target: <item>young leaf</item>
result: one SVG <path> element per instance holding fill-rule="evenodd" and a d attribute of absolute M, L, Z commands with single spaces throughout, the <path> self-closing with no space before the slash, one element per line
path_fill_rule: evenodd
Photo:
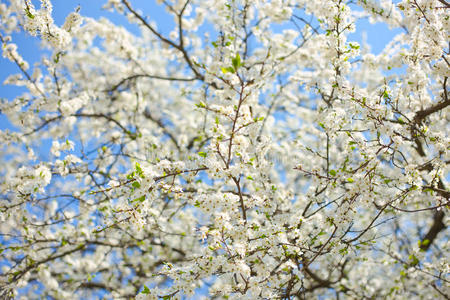
<path fill-rule="evenodd" d="M 232 59 L 232 63 L 234 68 L 234 70 L 238 70 L 239 67 L 241 67 L 241 59 L 239 53 L 236 53 L 236 56 Z"/>

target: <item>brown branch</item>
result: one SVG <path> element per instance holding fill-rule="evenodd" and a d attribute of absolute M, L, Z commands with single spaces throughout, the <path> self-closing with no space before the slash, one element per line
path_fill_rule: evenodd
<path fill-rule="evenodd" d="M 239 93 L 239 102 L 236 109 L 235 113 L 235 117 L 233 120 L 232 128 L 229 141 L 228 150 L 228 154 L 226 167 L 228 170 L 231 162 L 231 156 L 232 150 L 233 140 L 235 133 L 236 124 L 239 117 L 240 110 L 241 106 L 245 99 L 243 96 L 244 89 L 245 87 L 243 83 L 241 81 L 241 89 Z"/>
<path fill-rule="evenodd" d="M 403 212 L 412 213 L 426 211 L 431 210 L 435 210 L 442 207 L 446 206 L 450 204 L 450 202 L 449 201 L 444 203 L 433 207 L 429 207 L 425 208 L 412 210 L 402 209 L 397 207 L 390 204 L 388 205 L 392 208 L 399 211 Z"/>
<path fill-rule="evenodd" d="M 424 119 L 428 116 L 439 111 L 444 109 L 445 108 L 450 105 L 450 100 L 448 97 L 447 92 L 447 88 L 446 84 L 447 84 L 448 77 L 445 77 L 443 83 L 443 90 L 444 88 L 443 97 L 443 101 L 437 104 L 426 109 L 421 110 L 417 112 L 416 113 L 414 119 L 415 122 L 419 124 Z"/>
<path fill-rule="evenodd" d="M 190 169 L 167 174 L 162 176 L 153 177 L 153 180 L 156 182 L 160 180 L 171 176 L 175 176 L 186 173 L 193 172 L 197 172 L 205 170 L 209 170 L 208 169 L 207 167 L 200 167 L 202 168 Z M 94 194 L 106 192 L 125 185 L 136 181 L 136 179 L 131 179 L 118 184 L 120 185 L 112 186 L 110 187 L 102 190 L 92 191 L 88 194 Z"/>
<path fill-rule="evenodd" d="M 103 118 L 115 124 L 125 133 L 129 135 L 133 136 L 133 133 L 132 133 L 127 129 L 119 122 L 110 116 L 106 115 L 107 114 L 95 113 L 75 113 L 77 114 L 72 114 L 67 116 L 79 117 L 94 118 Z M 57 120 L 64 118 L 64 117 L 65 116 L 61 115 L 60 116 L 54 117 L 44 121 L 43 123 L 36 128 L 29 132 L 25 133 L 24 132 L 24 136 L 27 136 L 32 134 L 40 130 L 50 123 Z"/>
<path fill-rule="evenodd" d="M 437 288 L 436 284 L 433 282 L 431 285 L 433 288 L 434 289 L 441 295 L 446 299 L 449 300 L 450 298 L 448 295 L 444 294 L 444 292 L 443 292 Z"/>
<path fill-rule="evenodd" d="M 445 108 L 450 105 L 450 100 L 446 99 L 448 100 L 439 103 L 426 109 L 418 111 L 413 119 L 417 122 L 415 123 L 419 123 L 428 116 Z"/>
<path fill-rule="evenodd" d="M 329 244 L 331 240 L 334 236 L 338 228 L 338 226 L 334 225 L 335 228 L 334 229 L 332 233 L 328 239 L 321 247 L 319 250 L 312 259 L 306 262 L 305 261 L 304 268 L 306 268 L 313 263 L 316 258 L 321 254 L 325 247 Z"/>
<path fill-rule="evenodd" d="M 158 181 L 165 178 L 172 176 L 180 175 L 180 174 L 193 172 L 197 172 L 207 170 L 209 169 L 206 167 L 202 167 L 200 168 L 192 169 L 180 171 L 178 171 L 174 173 L 167 174 L 163 176 L 153 177 L 154 181 Z"/>
<path fill-rule="evenodd" d="M 240 185 L 240 181 L 233 177 L 232 178 L 235 183 L 237 187 L 240 200 L 240 204 L 242 213 L 242 217 L 245 223 L 247 223 L 247 218 L 245 205 L 241 190 Z"/>
<path fill-rule="evenodd" d="M 85 249 L 86 245 L 85 244 L 81 244 L 77 246 L 77 247 L 59 254 L 54 256 L 52 256 L 52 255 L 45 259 L 41 261 L 35 262 L 27 266 L 24 270 L 20 271 L 13 276 L 11 281 L 17 281 L 29 271 L 39 266 L 40 265 L 57 259 L 81 250 Z"/>
<path fill-rule="evenodd" d="M 331 282 L 328 280 L 323 279 L 321 278 L 310 270 L 308 267 L 309 266 L 304 266 L 303 270 L 304 270 L 306 274 L 319 284 L 318 288 L 319 287 L 329 287 L 331 286 Z"/>
<path fill-rule="evenodd" d="M 354 238 L 350 240 L 345 241 L 345 240 L 342 241 L 347 244 L 348 244 L 353 242 L 357 240 L 361 237 L 369 230 L 374 227 L 371 226 L 375 223 L 375 222 L 381 215 L 388 205 L 387 204 L 382 207 L 381 208 L 378 213 L 373 219 L 367 227 L 363 230 L 362 230 L 360 234 Z"/>
<path fill-rule="evenodd" d="M 150 111 L 146 109 L 144 112 L 144 116 L 148 119 L 152 121 L 158 125 L 162 130 L 170 139 L 179 151 L 181 150 L 180 146 L 179 146 L 178 142 L 175 137 L 167 128 L 160 119 L 156 119 L 151 115 Z"/>
<path fill-rule="evenodd" d="M 450 4 L 444 0 L 437 0 L 445 6 L 445 8 L 450 8 Z"/>
<path fill-rule="evenodd" d="M 128 0 L 122 0 L 122 2 L 133 15 L 147 28 L 154 34 L 163 42 L 167 44 L 180 51 L 189 67 L 195 75 L 197 79 L 204 80 L 204 76 L 196 69 L 187 52 L 183 45 L 182 36 L 180 38 L 180 43 L 178 44 L 166 38 L 161 34 L 152 26 L 139 14 L 132 8 Z M 180 24 L 180 30 L 182 30 L 181 23 Z"/>
<path fill-rule="evenodd" d="M 59 116 L 46 120 L 40 125 L 36 128 L 29 132 L 22 134 L 25 136 L 31 135 L 32 134 L 40 130 L 50 123 L 57 120 L 62 118 L 64 116 L 60 115 L 62 116 Z"/>
<path fill-rule="evenodd" d="M 445 214 L 443 210 L 436 210 L 433 217 L 433 223 L 428 231 L 422 240 L 420 247 L 424 252 L 428 250 L 439 233 L 447 228 L 443 221 Z M 443 86 L 444 91 L 443 95 L 444 101 L 437 104 L 426 109 L 418 111 L 414 117 L 414 121 L 419 125 L 426 117 L 443 109 L 450 105 L 450 100 L 448 97 L 446 84 L 447 84 L 448 77 L 444 77 Z M 448 192 L 442 180 L 439 178 L 438 184 L 438 188 L 428 187 L 447 199 L 449 199 L 450 192 Z M 425 156 L 425 153 L 423 149 L 422 145 L 417 137 L 415 141 L 417 145 L 416 151 L 422 156 Z M 431 171 L 432 165 L 425 167 Z M 445 3 L 445 5 L 449 5 L 444 1 L 440 1 L 441 3 Z"/>
<path fill-rule="evenodd" d="M 44 92 L 40 89 L 36 83 L 36 81 L 32 79 L 30 75 L 25 69 L 23 65 L 19 63 L 19 62 L 15 56 L 11 55 L 12 58 L 14 62 L 25 76 L 29 82 L 31 82 L 39 93 L 43 98 L 46 98 L 46 96 Z M 7 45 L 5 40 L 3 38 L 1 34 L 0 36 L 0 42 L 2 42 L 4 47 L 5 46 Z"/>
<path fill-rule="evenodd" d="M 90 114 L 86 113 L 79 113 L 77 114 L 73 114 L 70 116 L 78 117 L 97 118 L 103 118 L 117 125 L 125 133 L 129 135 L 133 135 L 130 131 L 123 126 L 123 125 L 113 118 L 107 115 L 99 113 L 94 113 Z"/>
<path fill-rule="evenodd" d="M 446 228 L 446 226 L 443 221 L 445 216 L 444 212 L 441 209 L 440 211 L 436 211 L 433 218 L 433 225 L 432 225 L 427 233 L 422 240 L 420 246 L 421 250 L 426 251 L 428 250 L 433 242 L 436 238 L 438 234 Z"/>
<path fill-rule="evenodd" d="M 184 82 L 197 80 L 197 78 L 188 78 L 168 77 L 156 75 L 142 74 L 134 74 L 136 75 L 131 75 L 123 79 L 108 90 L 106 91 L 111 92 L 117 90 L 120 86 L 127 82 L 141 77 L 155 79 L 171 81 L 186 81 Z"/>

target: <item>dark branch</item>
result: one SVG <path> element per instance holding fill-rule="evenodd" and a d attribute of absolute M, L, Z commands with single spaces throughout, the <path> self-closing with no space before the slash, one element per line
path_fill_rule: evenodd
<path fill-rule="evenodd" d="M 443 211 L 441 209 L 440 211 L 436 211 L 433 218 L 433 224 L 426 235 L 424 237 L 421 242 L 420 247 L 421 249 L 425 251 L 429 249 L 433 242 L 436 238 L 438 234 L 446 228 L 446 226 L 443 221 L 445 215 Z"/>

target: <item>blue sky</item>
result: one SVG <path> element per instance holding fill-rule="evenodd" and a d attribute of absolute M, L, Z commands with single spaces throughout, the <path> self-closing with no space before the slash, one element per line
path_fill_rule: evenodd
<path fill-rule="evenodd" d="M 53 6 L 53 16 L 57 25 L 62 25 L 67 15 L 79 6 L 81 7 L 80 14 L 93 18 L 106 17 L 114 23 L 125 27 L 138 35 L 137 26 L 131 25 L 127 22 L 126 18 L 116 13 L 112 13 L 101 8 L 107 1 L 97 0 L 52 0 Z M 156 1 L 140 0 L 131 0 L 133 6 L 142 10 L 158 24 L 158 28 L 164 32 L 167 32 L 172 29 L 174 23 L 172 19 L 166 12 L 163 6 L 156 4 Z M 40 45 L 39 39 L 28 35 L 23 33 L 16 33 L 12 35 L 13 40 L 18 46 L 18 51 L 24 58 L 32 66 L 34 62 L 39 61 L 44 52 Z M 2 84 L 8 76 L 19 72 L 17 66 L 8 60 L 0 56 L 0 98 L 14 99 L 19 93 L 25 91 L 25 89 Z M 39 7 L 38 1 L 33 1 L 37 8 Z M 0 131 L 4 125 L 4 122 L 0 122 Z"/>
<path fill-rule="evenodd" d="M 66 16 L 80 6 L 82 15 L 94 18 L 105 17 L 109 19 L 116 24 L 123 26 L 135 33 L 138 33 L 137 26 L 129 24 L 125 18 L 118 14 L 107 11 L 101 8 L 106 1 L 78 0 L 53 0 L 53 15 L 57 24 L 62 25 Z M 380 53 L 384 47 L 392 38 L 395 35 L 402 31 L 399 29 L 391 30 L 383 23 L 370 24 L 368 20 L 360 20 L 357 26 L 357 31 L 348 38 L 361 42 L 363 33 L 366 32 L 367 42 L 372 46 L 372 51 L 376 54 Z M 160 31 L 167 34 L 173 27 L 173 21 L 172 17 L 168 15 L 163 6 L 159 5 L 153 0 L 131 0 L 132 5 L 136 8 L 141 9 L 149 18 L 157 23 Z M 35 62 L 39 60 L 43 53 L 38 38 L 32 37 L 22 33 L 17 33 L 12 36 L 14 41 L 19 47 L 19 52 L 31 65 Z M 0 57 L 0 98 L 13 99 L 19 92 L 25 90 L 12 86 L 7 86 L 3 85 L 4 80 L 10 75 L 18 72 L 17 66 L 4 58 Z M 4 119 L 0 124 L 0 129 L 5 126 Z"/>
<path fill-rule="evenodd" d="M 107 11 L 101 8 L 107 0 L 52 0 L 53 6 L 53 16 L 57 25 L 62 25 L 67 15 L 71 12 L 75 10 L 80 6 L 80 13 L 84 16 L 95 18 L 105 17 L 114 23 L 125 27 L 135 34 L 140 35 L 139 30 L 137 25 L 129 23 L 125 17 L 119 14 Z M 378 54 L 384 49 L 385 45 L 391 41 L 394 36 L 402 31 L 401 29 L 389 30 L 386 24 L 380 23 L 372 24 L 366 19 L 358 21 L 356 32 L 352 33 L 348 39 L 362 42 L 363 36 L 366 35 L 366 40 L 371 46 L 373 53 Z M 166 12 L 164 6 L 156 4 L 156 0 L 130 0 L 133 7 L 141 11 L 152 21 L 156 23 L 160 32 L 166 36 L 174 27 L 173 17 Z M 46 54 L 44 49 L 42 49 L 38 38 L 30 36 L 22 32 L 13 34 L 13 42 L 18 45 L 18 51 L 32 67 L 34 62 L 38 62 L 42 56 Z M 8 76 L 12 74 L 21 73 L 16 65 L 8 60 L 0 56 L 0 98 L 11 100 L 26 91 L 23 87 L 4 85 L 3 83 Z M 4 115 L 0 114 L 0 130 L 9 130 L 16 131 L 17 129 L 12 126 Z M 49 152 L 51 141 L 43 141 L 43 146 L 39 151 L 40 158 L 45 159 Z M 199 34 L 203 34 L 205 30 L 210 29 L 203 26 L 200 30 Z M 39 1 L 33 0 L 37 7 L 39 7 Z"/>
<path fill-rule="evenodd" d="M 61 25 L 64 21 L 66 16 L 80 6 L 82 15 L 94 18 L 105 17 L 114 23 L 125 27 L 138 35 L 139 31 L 136 25 L 130 25 L 125 17 L 118 14 L 109 12 L 102 9 L 102 5 L 107 1 L 97 0 L 53 0 L 54 9 L 53 14 L 56 24 Z M 385 24 L 380 23 L 374 24 L 370 24 L 368 20 L 361 20 L 357 25 L 357 31 L 348 38 L 361 43 L 364 31 L 367 38 L 367 42 L 371 45 L 372 51 L 376 54 L 380 53 L 386 44 L 390 42 L 395 35 L 401 32 L 401 29 L 389 30 Z M 165 11 L 164 7 L 157 4 L 155 0 L 129 0 L 134 7 L 143 11 L 146 16 L 157 23 L 160 31 L 165 35 L 172 30 L 174 25 L 173 18 Z M 22 33 L 17 33 L 12 35 L 13 40 L 18 46 L 18 51 L 31 66 L 38 61 L 45 52 L 40 45 L 39 39 Z M 11 86 L 7 86 L 3 84 L 4 80 L 11 74 L 19 73 L 19 70 L 15 64 L 0 56 L 0 98 L 11 100 L 26 90 L 22 88 Z M 5 117 L 0 112 L 0 130 L 9 129 L 14 130 Z M 32 1 L 37 4 L 39 1 Z"/>

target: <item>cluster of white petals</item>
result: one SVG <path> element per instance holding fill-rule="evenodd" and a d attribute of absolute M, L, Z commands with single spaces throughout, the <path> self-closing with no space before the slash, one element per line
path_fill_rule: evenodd
<path fill-rule="evenodd" d="M 0 298 L 107 299 L 201 299 L 446 299 L 449 282 L 448 243 L 450 138 L 449 111 L 450 57 L 448 40 L 450 32 L 449 2 L 445 0 L 366 0 L 354 1 L 332 0 L 178 0 L 156 1 L 148 12 L 129 0 L 108 0 L 102 7 L 110 12 L 123 15 L 130 24 L 117 26 L 111 19 L 82 17 L 80 8 L 74 8 L 60 27 L 54 22 L 52 1 L 10 0 L 0 4 L 0 43 L 3 63 L 17 66 L 17 74 L 10 74 L 3 83 L 19 87 L 16 98 L 0 100 L 0 196 Z M 396 33 L 380 53 L 373 53 L 368 42 L 355 39 L 367 17 L 370 23 L 384 23 Z M 19 34 L 41 41 L 45 53 L 39 62 L 28 62 L 21 56 Z M 158 9 L 167 13 L 169 28 L 155 22 Z"/>

